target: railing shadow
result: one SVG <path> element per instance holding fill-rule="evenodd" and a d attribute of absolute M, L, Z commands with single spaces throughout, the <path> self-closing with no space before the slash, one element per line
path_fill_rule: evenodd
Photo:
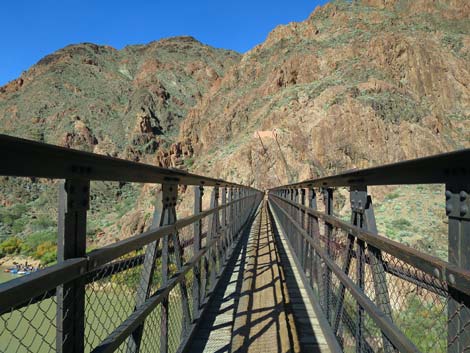
<path fill-rule="evenodd" d="M 235 321 L 232 342 L 232 351 L 238 353 L 253 351 L 265 351 L 290 352 L 298 351 L 297 335 L 292 333 L 295 329 L 288 305 L 286 293 L 284 293 L 284 284 L 282 270 L 280 266 L 280 260 L 276 250 L 271 228 L 266 208 L 265 207 L 252 237 L 252 242 L 256 245 L 247 259 L 247 271 L 244 277 L 244 290 L 240 294 L 240 298 L 245 302 L 237 307 L 238 311 L 235 315 Z"/>
<path fill-rule="evenodd" d="M 232 327 L 233 320 L 217 325 L 215 323 L 217 317 L 226 314 L 231 310 L 235 310 L 238 305 L 239 295 L 236 293 L 241 293 L 243 280 L 243 274 L 245 271 L 249 235 L 254 222 L 260 211 L 259 208 L 256 213 L 241 235 L 241 239 L 233 251 L 231 258 L 228 261 L 224 272 L 210 300 L 207 304 L 210 308 L 201 316 L 199 325 L 195 337 L 187 351 L 196 353 L 205 351 L 211 332 L 225 328 Z M 212 351 L 216 353 L 230 352 L 230 340 L 227 336 L 226 343 Z M 235 291 L 226 296 L 225 293 L 228 286 L 236 284 Z M 233 273 L 238 273 L 236 281 L 232 281 Z M 228 306 L 222 306 L 227 302 L 234 300 L 234 303 Z"/>
<path fill-rule="evenodd" d="M 289 263 L 286 249 L 281 239 L 281 235 L 276 225 L 271 209 L 268 213 L 272 228 L 273 234 L 283 267 L 286 282 L 289 277 L 293 279 L 288 282 L 286 287 L 290 298 L 301 298 L 302 296 L 299 285 L 295 279 L 294 270 Z M 300 338 L 300 347 L 302 352 L 305 351 L 316 353 L 321 353 L 321 349 L 317 346 L 319 343 L 314 329 L 311 324 L 310 320 L 302 320 L 301 325 L 297 319 L 296 324 L 296 328 Z M 296 300 L 295 305 L 295 309 L 294 311 L 290 305 L 289 307 L 292 311 L 293 315 L 298 317 L 299 315 L 307 312 L 308 311 L 303 300 Z M 305 340 L 308 342 L 308 349 L 306 346 Z M 287 238 L 286 241 L 290 241 Z M 296 256 L 293 253 L 292 256 Z"/>

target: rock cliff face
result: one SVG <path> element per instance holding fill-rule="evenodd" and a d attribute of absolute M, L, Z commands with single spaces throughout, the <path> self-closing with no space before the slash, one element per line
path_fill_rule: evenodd
<path fill-rule="evenodd" d="M 175 142 L 180 123 L 190 109 L 205 93 L 217 78 L 223 76 L 226 70 L 241 58 L 238 53 L 208 47 L 190 37 L 177 37 L 153 42 L 147 45 L 129 46 L 119 51 L 110 47 L 87 44 L 71 45 L 42 59 L 18 79 L 0 88 L 0 121 L 2 133 L 134 160 L 143 160 L 167 166 L 176 166 L 169 161 L 154 155 L 163 146 L 169 152 L 179 150 L 166 147 Z"/>
<path fill-rule="evenodd" d="M 190 110 L 182 125 L 181 140 L 190 140 L 196 152 L 196 167 L 198 171 L 264 187 L 352 168 L 359 168 L 447 151 L 470 146 L 470 9 L 468 1 L 412 1 L 365 0 L 361 2 L 334 2 L 315 10 L 306 21 L 278 27 L 272 31 L 265 42 L 244 55 L 241 61 L 220 78 L 197 105 Z M 278 139 L 254 138 L 253 132 L 278 129 Z"/>

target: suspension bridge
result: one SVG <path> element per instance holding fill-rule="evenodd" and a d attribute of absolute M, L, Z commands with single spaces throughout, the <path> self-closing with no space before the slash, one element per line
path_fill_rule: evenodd
<path fill-rule="evenodd" d="M 56 180 L 58 200 L 58 258 L 56 264 L 0 285 L 0 352 L 59 352 L 63 353 L 104 352 L 147 353 L 188 352 L 441 352 L 457 353 L 470 351 L 470 149 L 314 179 L 264 190 L 172 169 L 167 169 L 0 135 L 1 162 L 0 175 L 7 177 L 30 177 Z M 444 184 L 443 207 L 448 223 L 448 257 L 445 261 L 393 240 L 377 231 L 370 185 Z M 142 233 L 93 250 L 87 249 L 87 218 L 92 202 L 90 183 L 98 181 L 158 184 L 161 190 L 156 197 L 152 225 Z M 336 188 L 349 188 L 350 220 L 340 219 L 335 208 Z M 183 189 L 193 197 L 191 215 L 178 218 L 177 205 Z"/>

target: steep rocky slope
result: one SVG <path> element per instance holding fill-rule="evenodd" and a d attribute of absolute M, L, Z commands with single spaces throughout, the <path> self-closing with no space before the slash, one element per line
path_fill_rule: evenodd
<path fill-rule="evenodd" d="M 207 47 L 191 37 L 177 37 L 153 42 L 147 45 L 128 46 L 122 50 L 91 44 L 71 45 L 45 57 L 16 80 L 0 89 L 0 116 L 1 132 L 22 137 L 134 160 L 141 160 L 150 154 L 154 155 L 160 145 L 167 147 L 173 142 L 182 119 L 186 116 L 187 112 L 202 96 L 216 79 L 224 74 L 225 70 L 239 60 L 239 53 Z M 160 158 L 156 163 L 175 167 L 170 163 Z"/>
<path fill-rule="evenodd" d="M 190 141 L 196 152 L 197 170 L 261 187 L 265 187 L 342 170 L 396 161 L 470 146 L 470 4 L 464 0 L 438 1 L 401 1 L 365 0 L 356 2 L 338 1 L 316 9 L 306 21 L 278 27 L 272 31 L 265 42 L 244 55 L 240 63 L 230 69 L 189 113 L 182 126 L 181 139 Z M 254 132 L 276 130 L 277 140 L 268 136 L 259 138 Z"/>

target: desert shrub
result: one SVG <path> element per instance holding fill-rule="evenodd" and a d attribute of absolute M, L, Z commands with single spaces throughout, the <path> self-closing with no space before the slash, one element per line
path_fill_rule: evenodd
<path fill-rule="evenodd" d="M 397 198 L 401 195 L 397 192 L 393 192 L 391 193 L 386 195 L 384 199 L 385 200 L 392 200 Z"/>
<path fill-rule="evenodd" d="M 187 168 L 191 168 L 193 166 L 194 162 L 194 158 L 190 157 L 184 160 L 184 164 L 185 164 Z"/>
<path fill-rule="evenodd" d="M 87 225 L 86 234 L 87 238 L 95 240 L 97 234 L 103 231 L 103 226 L 104 220 L 96 219 L 92 220 L 94 221 L 90 220 Z"/>
<path fill-rule="evenodd" d="M 411 222 L 406 219 L 401 218 L 399 219 L 392 220 L 391 225 L 396 228 L 407 228 L 411 226 L 412 225 Z"/>
<path fill-rule="evenodd" d="M 400 121 L 419 122 L 421 118 L 427 115 L 427 111 L 419 105 L 420 104 L 409 97 L 396 93 L 384 91 L 386 92 L 375 93 L 369 92 L 363 92 L 358 98 L 362 103 L 371 107 L 381 119 L 388 122 L 395 123 L 399 123 Z"/>
<path fill-rule="evenodd" d="M 399 327 L 403 327 L 405 335 L 411 339 L 417 346 L 420 351 L 425 352 L 433 352 L 440 351 L 438 347 L 445 346 L 446 342 L 446 336 L 441 334 L 446 329 L 447 323 L 447 319 L 443 312 L 444 305 L 441 300 L 435 298 L 435 302 L 429 300 L 425 301 L 422 297 L 414 296 L 410 296 L 404 309 L 396 312 L 395 321 Z"/>
<path fill-rule="evenodd" d="M 40 231 L 48 229 L 56 226 L 56 221 L 55 219 L 51 219 L 49 216 L 41 214 L 42 215 L 37 216 L 37 218 L 31 222 L 31 229 L 34 231 Z"/>
<path fill-rule="evenodd" d="M 18 204 L 8 208 L 1 208 L 0 211 L 0 222 L 6 225 L 11 226 L 12 226 L 14 222 L 22 216 L 27 211 L 28 207 L 22 204 Z"/>
<path fill-rule="evenodd" d="M 51 241 L 46 241 L 38 246 L 36 249 L 35 254 L 34 252 L 33 257 L 40 260 L 42 265 L 46 265 L 56 261 L 57 259 L 57 245 L 55 242 Z"/>
<path fill-rule="evenodd" d="M 333 37 L 330 37 L 328 40 L 320 42 L 326 47 L 333 48 L 337 48 L 345 45 L 350 43 L 354 40 L 368 41 L 371 37 L 371 33 L 358 29 L 352 29 Z"/>
<path fill-rule="evenodd" d="M 53 231 L 49 230 L 44 230 L 37 232 L 33 233 L 24 238 L 24 241 L 22 247 L 22 253 L 28 254 L 33 256 L 39 246 L 46 243 L 52 243 L 57 244 L 57 233 Z"/>
<path fill-rule="evenodd" d="M 466 121 L 464 120 L 470 119 L 470 117 L 469 115 L 465 115 L 465 113 L 461 112 L 455 112 L 453 113 L 448 115 L 449 118 L 453 120 L 462 121 Z"/>
<path fill-rule="evenodd" d="M 0 244 L 0 254 L 3 256 L 9 254 L 16 254 L 20 253 L 22 246 L 22 242 L 20 238 L 16 237 L 12 237 L 5 240 L 1 243 Z"/>
<path fill-rule="evenodd" d="M 443 44 L 450 49 L 456 54 L 458 54 L 463 47 L 463 43 L 462 38 L 460 35 L 451 34 L 447 34 L 443 36 L 442 41 Z"/>
<path fill-rule="evenodd" d="M 21 218 L 14 220 L 14 221 L 11 227 L 13 234 L 16 235 L 19 233 L 23 232 L 23 231 L 28 223 L 28 220 L 25 218 Z"/>

